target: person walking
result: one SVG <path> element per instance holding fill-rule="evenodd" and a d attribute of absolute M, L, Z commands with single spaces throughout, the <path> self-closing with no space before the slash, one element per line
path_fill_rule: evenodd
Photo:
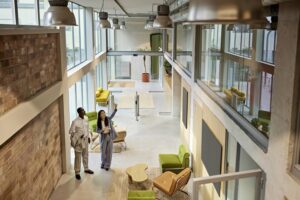
<path fill-rule="evenodd" d="M 74 149 L 75 153 L 75 161 L 74 165 L 75 175 L 76 179 L 79 180 L 81 179 L 80 173 L 81 167 L 81 157 L 82 157 L 84 169 L 84 172 L 90 174 L 94 174 L 94 172 L 88 168 L 88 145 L 90 142 L 89 131 L 89 127 L 87 119 L 85 119 L 85 110 L 81 107 L 77 109 L 77 112 L 79 116 L 74 120 L 72 122 L 69 132 L 70 133 L 71 145 Z"/>
<path fill-rule="evenodd" d="M 101 155 L 101 169 L 105 168 L 107 172 L 108 171 L 111 165 L 112 155 L 113 145 L 113 141 L 117 136 L 114 128 L 112 124 L 112 119 L 116 113 L 117 111 L 117 106 L 115 103 L 113 114 L 112 112 L 111 116 L 107 117 L 105 112 L 104 110 L 100 110 L 98 114 L 97 125 L 97 131 L 100 135 Z"/>

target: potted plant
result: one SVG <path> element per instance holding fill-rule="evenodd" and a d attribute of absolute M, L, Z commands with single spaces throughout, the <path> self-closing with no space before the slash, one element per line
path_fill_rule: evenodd
<path fill-rule="evenodd" d="M 144 73 L 142 73 L 142 82 L 149 82 L 150 78 L 150 74 L 148 72 L 147 74 L 146 67 L 146 57 L 144 54 L 143 58 L 144 64 Z"/>
<path fill-rule="evenodd" d="M 172 66 L 165 58 L 164 63 L 165 64 L 163 64 L 165 68 L 166 73 L 170 76 L 172 75 Z"/>

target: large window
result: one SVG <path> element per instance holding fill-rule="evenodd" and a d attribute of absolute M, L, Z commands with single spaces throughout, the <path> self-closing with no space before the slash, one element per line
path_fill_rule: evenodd
<path fill-rule="evenodd" d="M 86 38 L 86 25 L 85 20 L 86 16 L 85 11 L 86 13 L 85 8 L 77 4 L 73 3 L 69 3 L 68 6 L 73 13 L 74 13 L 78 26 L 66 27 L 66 35 L 67 57 L 67 68 L 70 69 L 79 64 L 83 62 L 87 59 Z"/>
<path fill-rule="evenodd" d="M 99 14 L 98 12 L 94 12 L 94 29 L 95 45 L 95 54 L 101 53 L 100 52 L 105 50 L 105 29 L 100 28 Z"/>
<path fill-rule="evenodd" d="M 253 43 L 256 42 L 260 47 L 262 40 L 253 41 L 252 38 L 256 31 L 250 30 L 248 25 L 242 25 L 234 26 L 232 31 L 230 27 L 222 25 L 204 25 L 199 28 L 199 37 L 201 37 L 200 57 L 200 69 L 196 70 L 196 75 L 198 79 L 212 90 L 222 99 L 233 108 L 267 137 L 271 134 L 269 130 L 271 115 L 271 102 L 274 66 L 256 61 L 255 55 L 252 55 Z M 221 41 L 223 37 L 226 41 Z"/>
<path fill-rule="evenodd" d="M 96 84 L 97 88 L 99 87 L 103 87 L 103 68 L 104 62 L 99 63 L 96 67 Z"/>
<path fill-rule="evenodd" d="M 36 0 L 18 0 L 18 10 L 19 24 L 22 25 L 38 25 L 36 5 Z"/>
<path fill-rule="evenodd" d="M 189 72 L 191 72 L 192 66 L 192 51 L 193 43 L 192 45 L 193 40 L 192 27 L 191 25 L 187 25 L 177 24 L 176 32 L 177 30 L 176 42 L 177 46 L 176 47 L 176 60 L 180 65 L 181 66 Z"/>
<path fill-rule="evenodd" d="M 73 86 L 69 88 L 69 100 L 70 118 L 71 120 L 75 119 L 77 115 L 77 111 L 76 111 L 78 107 L 82 107 L 88 112 L 93 110 L 94 108 L 94 99 L 93 101 L 94 96 L 94 92 L 93 81 L 90 74 L 86 74 L 88 75 L 83 76 L 81 80 L 77 81 Z"/>
<path fill-rule="evenodd" d="M 15 24 L 14 6 L 13 0 L 0 0 L 0 24 Z"/>
<path fill-rule="evenodd" d="M 263 40 L 262 57 L 262 61 L 270 63 L 274 63 L 275 52 L 276 48 L 276 38 L 277 32 L 273 30 L 264 30 L 263 33 Z"/>

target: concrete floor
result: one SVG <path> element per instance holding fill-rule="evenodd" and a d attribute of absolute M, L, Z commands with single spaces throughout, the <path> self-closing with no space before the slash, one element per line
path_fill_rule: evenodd
<path fill-rule="evenodd" d="M 81 200 L 86 199 L 90 200 L 94 199 L 101 200 L 110 200 L 127 199 L 126 197 L 116 196 L 116 194 L 110 194 L 115 190 L 111 189 L 116 186 L 116 182 L 118 179 L 116 171 L 120 170 L 139 163 L 146 163 L 151 168 L 159 168 L 158 153 L 177 153 L 180 142 L 180 136 L 179 119 L 171 117 L 170 115 L 162 114 L 171 112 L 170 92 L 167 88 L 166 92 L 155 92 L 153 95 L 155 105 L 155 109 L 141 109 L 140 114 L 139 121 L 136 121 L 133 109 L 119 109 L 114 119 L 115 123 L 119 126 L 125 127 L 127 130 L 126 144 L 127 142 L 127 150 L 120 153 L 114 153 L 111 169 L 110 171 L 100 170 L 100 153 L 89 153 L 89 168 L 95 171 L 95 175 L 86 175 L 82 172 L 82 180 L 78 181 L 75 179 L 73 171 L 63 175 L 57 186 L 57 187 L 50 197 L 51 200 Z"/>

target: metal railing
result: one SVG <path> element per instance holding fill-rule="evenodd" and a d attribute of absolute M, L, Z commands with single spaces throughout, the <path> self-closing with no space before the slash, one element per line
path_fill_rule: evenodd
<path fill-rule="evenodd" d="M 262 173 L 262 170 L 258 169 L 254 170 L 250 170 L 239 172 L 230 173 L 211 176 L 206 177 L 194 178 L 193 179 L 192 186 L 193 184 L 192 193 L 192 200 L 198 200 L 199 198 L 199 186 L 202 185 L 207 184 L 220 182 L 227 181 L 236 180 L 245 178 L 256 177 L 256 185 L 255 196 L 255 200 L 260 200 L 261 194 Z"/>

